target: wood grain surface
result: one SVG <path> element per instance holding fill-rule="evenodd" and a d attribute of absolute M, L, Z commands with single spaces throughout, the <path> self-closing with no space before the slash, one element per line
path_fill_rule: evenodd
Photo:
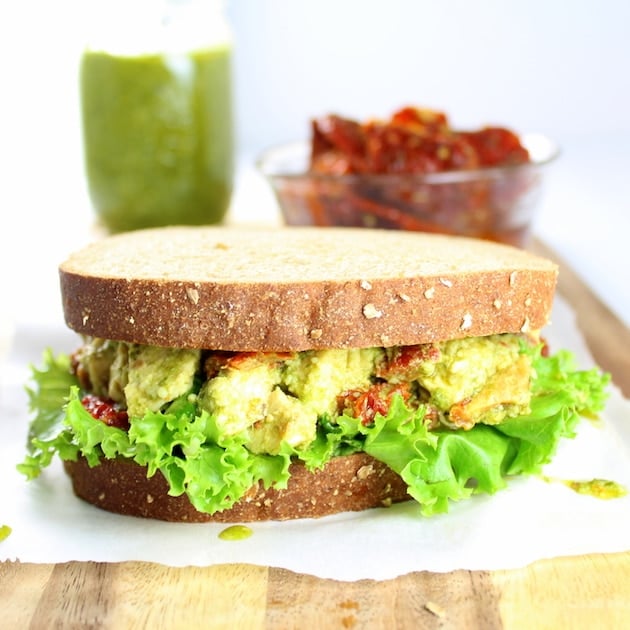
<path fill-rule="evenodd" d="M 600 628 L 617 630 L 630 627 L 630 551 L 622 553 L 542 560 L 522 569 L 491 572 L 462 570 L 443 574 L 416 572 L 386 581 L 363 580 L 347 583 L 296 574 L 286 570 L 246 565 L 227 565 L 199 568 L 173 568 L 149 563 L 129 562 L 116 564 L 71 562 L 57 565 L 10 562 L 0 563 L 0 628 L 112 628 L 190 629 L 195 628 L 303 628 L 374 628 L 378 629 L 409 628 L 549 629 Z M 578 313 L 578 322 L 598 363 L 609 372 L 626 397 L 630 397 L 630 332 L 561 260 L 560 291 Z M 539 242 L 534 249 L 557 260 L 556 256 Z"/>

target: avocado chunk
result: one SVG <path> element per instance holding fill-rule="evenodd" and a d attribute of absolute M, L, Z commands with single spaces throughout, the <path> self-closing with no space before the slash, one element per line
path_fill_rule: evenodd
<path fill-rule="evenodd" d="M 249 436 L 248 447 L 255 452 L 277 453 L 284 442 L 295 448 L 307 447 L 315 438 L 318 418 L 321 414 L 337 412 L 337 395 L 348 389 L 369 387 L 377 360 L 383 355 L 380 348 L 364 349 L 336 349 L 299 352 L 284 358 L 274 354 L 237 354 L 225 362 L 216 375 L 208 380 L 201 389 L 198 400 L 200 406 L 213 415 L 220 430 L 229 436 L 246 430 Z"/>
<path fill-rule="evenodd" d="M 491 336 L 487 337 L 475 337 L 452 340 L 438 345 L 440 351 L 438 360 L 423 362 L 416 378 L 424 388 L 431 392 L 433 401 L 440 409 L 447 410 L 453 405 L 476 394 L 485 384 L 492 375 L 513 363 L 519 356 L 520 346 L 517 338 L 504 336 Z"/>
<path fill-rule="evenodd" d="M 199 368 L 201 351 L 197 350 L 164 348 L 152 346 L 130 345 L 128 351 L 128 381 L 124 388 L 128 413 L 130 417 L 143 416 L 148 411 L 158 411 L 163 405 L 192 390 L 195 376 Z"/>
<path fill-rule="evenodd" d="M 294 359 L 287 361 L 283 382 L 287 389 L 315 411 L 319 415 L 326 413 L 334 413 L 337 407 L 337 396 L 344 391 L 369 387 L 377 363 L 383 355 L 383 350 L 379 348 L 365 348 L 363 349 L 331 349 L 301 352 Z"/>
<path fill-rule="evenodd" d="M 215 416 L 215 421 L 220 431 L 227 435 L 235 435 L 248 429 L 252 424 L 264 421 L 267 415 L 269 397 L 280 381 L 280 369 L 277 356 L 261 354 L 250 355 L 236 355 L 222 366 L 215 377 L 207 380 L 201 389 L 198 399 L 199 406 Z"/>

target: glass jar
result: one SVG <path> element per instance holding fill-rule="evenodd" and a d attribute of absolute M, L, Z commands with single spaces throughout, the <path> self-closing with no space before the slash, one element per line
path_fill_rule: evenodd
<path fill-rule="evenodd" d="M 117 232 L 147 227 L 180 224 L 214 224 L 223 220 L 228 209 L 233 187 L 234 150 L 231 73 L 232 41 L 221 2 L 217 0 L 112 0 L 100 3 L 92 13 L 91 39 L 82 55 L 80 66 L 80 89 L 86 175 L 90 197 L 96 213 L 108 231 Z"/>

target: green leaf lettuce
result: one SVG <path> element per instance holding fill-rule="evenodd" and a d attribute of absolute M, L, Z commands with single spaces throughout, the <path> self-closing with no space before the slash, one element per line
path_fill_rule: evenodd
<path fill-rule="evenodd" d="M 298 457 L 310 469 L 322 468 L 332 457 L 362 450 L 388 465 L 406 481 L 410 495 L 420 503 L 425 516 L 447 511 L 450 503 L 480 492 L 492 494 L 505 486 L 509 475 L 538 473 L 551 459 L 561 439 L 574 437 L 580 415 L 594 415 L 603 409 L 609 377 L 598 370 L 577 371 L 570 353 L 562 351 L 551 357 L 541 357 L 538 350 L 526 350 L 532 353 L 535 371 L 531 414 L 507 420 L 497 426 L 477 425 L 468 431 L 444 429 L 430 431 L 424 421 L 424 408 L 409 410 L 398 396 L 386 416 L 378 415 L 370 427 L 351 417 L 320 418 L 316 440 L 306 449 L 298 451 L 286 445 L 278 455 L 253 454 L 246 446 L 247 434 L 222 436 L 211 414 L 199 410 L 191 397 L 180 397 L 158 412 L 150 412 L 140 418 L 131 418 L 128 432 L 94 419 L 81 403 L 78 383 L 70 371 L 68 357 L 45 352 L 43 368 L 33 368 L 33 388 L 27 389 L 34 416 L 30 426 L 26 458 L 17 468 L 30 479 L 38 476 L 56 454 L 63 460 L 76 461 L 81 454 L 94 467 L 103 458 L 125 457 L 147 468 L 148 476 L 160 471 L 170 484 L 170 495 L 186 494 L 197 510 L 211 513 L 229 508 L 259 481 L 266 487 L 286 488 L 291 460 Z"/>

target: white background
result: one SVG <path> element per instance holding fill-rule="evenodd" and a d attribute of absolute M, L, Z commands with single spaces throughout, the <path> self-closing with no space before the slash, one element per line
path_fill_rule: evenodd
<path fill-rule="evenodd" d="M 626 188 L 630 175 L 630 4 L 622 0 L 516 0 L 232 0 L 226 5 L 235 40 L 235 94 L 240 174 L 236 199 L 254 213 L 271 201 L 251 165 L 254 155 L 269 144 L 308 137 L 308 118 L 333 111 L 354 117 L 385 116 L 404 103 L 444 109 L 457 126 L 500 124 L 522 131 L 542 131 L 559 141 L 563 155 L 550 171 L 545 200 L 537 221 L 537 231 L 567 259 L 620 316 L 630 323 L 630 291 L 626 279 L 630 207 Z M 77 91 L 77 63 L 84 37 L 80 11 L 89 6 L 80 0 L 22 1 L 5 6 L 0 24 L 0 249 L 2 276 L 12 289 L 1 298 L 3 309 L 37 309 L 37 293 L 57 290 L 53 270 L 36 267 L 46 256 L 57 261 L 66 255 L 76 227 L 91 212 L 84 185 Z M 28 277 L 27 260 L 36 273 Z"/>

